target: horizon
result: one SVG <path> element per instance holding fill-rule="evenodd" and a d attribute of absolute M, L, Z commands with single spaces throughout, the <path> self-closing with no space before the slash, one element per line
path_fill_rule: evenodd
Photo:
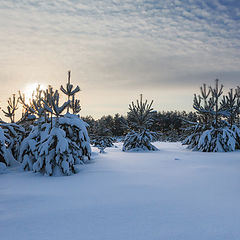
<path fill-rule="evenodd" d="M 189 109 L 174 109 L 164 108 L 160 109 L 155 106 L 154 105 L 154 99 L 148 98 L 147 98 L 141 93 L 135 98 L 137 99 L 132 100 L 128 103 L 126 111 L 120 112 L 103 113 L 103 115 L 101 111 L 98 116 L 96 113 L 92 115 L 90 114 L 83 114 L 81 113 L 85 111 L 80 110 L 79 115 L 82 117 L 93 117 L 94 120 L 98 120 L 101 118 L 109 115 L 113 117 L 117 114 L 121 116 L 126 117 L 128 112 L 129 112 L 129 106 L 132 102 L 136 103 L 136 102 L 142 94 L 143 100 L 143 101 L 148 100 L 146 101 L 151 102 L 153 99 L 153 110 L 159 113 L 166 112 L 184 112 L 188 113 L 192 112 L 196 112 L 196 111 L 193 107 L 193 96 L 196 92 L 197 95 L 200 94 L 200 88 L 203 84 L 199 86 L 198 91 L 195 91 L 192 95 L 191 108 Z M 19 96 L 19 92 L 24 95 L 27 104 L 33 99 L 32 97 L 36 91 L 38 86 L 39 88 L 40 86 L 40 90 L 45 90 L 48 88 L 45 86 L 53 86 L 49 84 L 44 86 L 43 86 L 37 83 L 33 83 L 29 85 L 29 88 L 25 88 L 25 92 L 20 90 L 15 94 L 13 94 L 9 97 L 10 99 L 14 95 L 18 98 Z M 19 101 L 18 106 L 16 113 L 16 122 L 21 119 L 21 111 L 24 109 L 22 104 Z M 58 90 L 61 104 L 66 101 L 67 101 L 67 97 L 61 92 L 60 87 L 60 86 L 57 88 L 53 88 L 53 90 Z M 224 85 L 220 80 L 219 84 L 223 85 L 223 96 L 225 95 L 230 88 L 226 89 Z M 0 119 L 4 120 L 8 119 L 3 112 L 1 117 L 0 115 Z M 212 83 L 214 84 L 206 84 L 207 87 L 214 86 L 215 82 L 215 81 Z M 80 103 L 81 107 L 82 108 L 81 101 L 81 97 L 79 98 L 79 93 L 77 93 L 78 97 L 76 99 L 80 99 Z M 1 109 L 5 110 L 6 107 L 2 107 L 4 108 L 0 108 Z M 60 84 L 64 86 L 67 82 L 66 80 L 65 84 Z M 77 86 L 73 85 L 73 89 Z M 215 80 L 219 80 L 220 79 L 215 79 Z M 80 89 L 80 93 L 81 95 L 81 91 Z M 235 89 L 234 86 L 233 89 Z"/>
<path fill-rule="evenodd" d="M 24 92 L 32 85 L 38 83 L 43 86 L 52 85 L 56 90 L 67 82 L 67 72 L 70 68 L 72 72 L 72 83 L 79 86 L 82 90 L 78 95 L 82 108 L 80 115 L 98 118 L 105 115 L 126 114 L 128 110 L 128 105 L 142 94 L 145 99 L 154 100 L 153 108 L 158 111 L 169 110 L 192 111 L 193 94 L 199 92 L 199 87 L 203 84 L 212 85 L 217 77 L 224 86 L 225 91 L 238 85 L 240 77 L 240 2 L 236 0 L 226 2 L 222 0 L 202 1 L 198 0 L 170 1 L 148 1 L 144 0 L 134 1 L 102 0 L 97 2 L 93 1 L 79 1 L 65 0 L 49 2 L 45 0 L 34 2 L 29 0 L 21 1 L 8 0 L 0 3 L 1 34 L 0 79 L 2 90 L 0 99 L 2 108 L 7 104 L 7 99 L 20 90 Z"/>

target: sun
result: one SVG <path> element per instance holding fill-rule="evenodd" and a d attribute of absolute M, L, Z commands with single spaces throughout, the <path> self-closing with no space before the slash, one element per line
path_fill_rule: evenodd
<path fill-rule="evenodd" d="M 38 87 L 40 85 L 40 90 L 44 90 L 47 88 L 43 85 L 41 85 L 38 83 L 33 83 L 26 85 L 26 86 L 23 91 L 24 95 L 25 95 L 25 99 L 26 103 L 29 103 L 33 96 L 33 93 L 37 91 L 36 90 Z"/>

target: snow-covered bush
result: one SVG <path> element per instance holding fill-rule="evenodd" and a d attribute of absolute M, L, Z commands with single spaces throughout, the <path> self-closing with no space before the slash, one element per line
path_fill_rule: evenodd
<path fill-rule="evenodd" d="M 129 106 L 129 109 L 127 121 L 127 125 L 129 129 L 129 133 L 125 136 L 123 146 L 123 151 L 132 151 L 136 150 L 137 151 L 141 150 L 150 151 L 154 151 L 158 149 L 152 145 L 151 142 L 153 138 L 154 133 L 149 130 L 151 127 L 154 121 L 154 114 L 152 106 L 153 101 L 152 100 L 150 104 L 148 104 L 147 99 L 144 103 L 142 100 L 142 95 L 140 95 L 140 102 L 138 99 L 136 105 L 133 101 Z"/>

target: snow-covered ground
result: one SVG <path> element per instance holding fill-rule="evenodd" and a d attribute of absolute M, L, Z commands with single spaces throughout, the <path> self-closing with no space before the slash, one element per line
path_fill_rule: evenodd
<path fill-rule="evenodd" d="M 11 169 L 6 173 L 0 175 L 0 239 L 5 240 L 92 240 L 206 240 L 240 240 L 240 152 L 224 153 L 206 153 L 192 152 L 182 147 L 180 143 L 155 143 L 161 151 L 149 153 L 131 153 L 121 152 L 121 148 L 106 148 L 107 154 L 95 155 L 92 164 L 86 164 L 78 174 L 68 177 L 46 177 L 29 172 L 21 172 L 16 168 Z"/>

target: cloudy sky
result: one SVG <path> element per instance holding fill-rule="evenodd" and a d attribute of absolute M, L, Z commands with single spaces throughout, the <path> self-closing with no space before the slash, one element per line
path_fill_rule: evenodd
<path fill-rule="evenodd" d="M 72 71 L 72 82 L 79 85 L 82 90 L 79 96 L 82 106 L 82 115 L 90 114 L 95 117 L 118 112 L 122 114 L 126 113 L 128 109 L 128 103 L 138 98 L 141 92 L 147 99 L 153 99 L 155 109 L 160 110 L 191 110 L 193 94 L 203 82 L 211 84 L 217 77 L 223 82 L 226 88 L 233 87 L 240 84 L 240 0 L 234 0 L 90 0 L 0 0 L 0 61 L 1 107 L 5 104 L 8 97 L 19 90 L 26 91 L 31 83 L 50 84 L 57 88 L 66 82 L 68 69 Z"/>

